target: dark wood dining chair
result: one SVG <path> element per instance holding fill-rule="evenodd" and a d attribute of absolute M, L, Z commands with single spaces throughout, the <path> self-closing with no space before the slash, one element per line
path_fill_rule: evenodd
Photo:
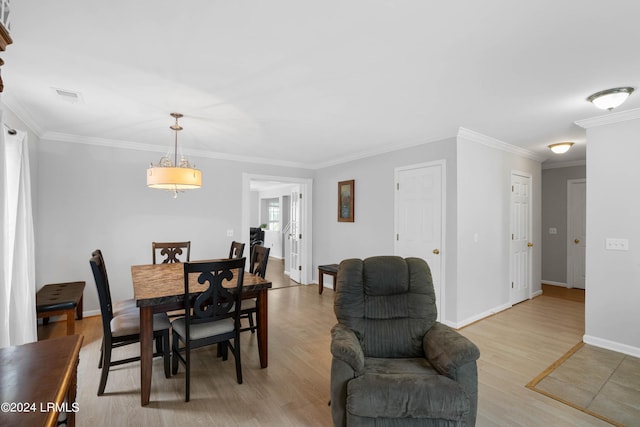
<path fill-rule="evenodd" d="M 190 241 L 184 242 L 152 242 L 152 256 L 153 264 L 161 263 L 165 263 L 188 262 L 190 259 Z"/>
<path fill-rule="evenodd" d="M 100 249 L 97 249 L 92 252 L 92 257 L 95 256 L 99 257 L 100 261 L 100 267 L 105 278 L 105 284 L 107 288 L 106 294 L 108 298 L 108 304 L 111 306 L 113 314 L 116 316 L 124 313 L 130 311 L 137 311 L 139 310 L 136 304 L 135 299 L 131 298 L 123 300 L 116 301 L 115 303 L 112 303 L 106 266 L 102 252 Z M 102 356 L 99 364 L 99 368 L 103 367 L 102 366 Z"/>
<path fill-rule="evenodd" d="M 260 245 L 255 245 L 252 251 L 249 267 L 250 273 L 257 275 L 263 278 L 265 278 L 270 249 Z M 258 306 L 256 298 L 250 298 L 241 300 L 241 318 L 247 318 L 249 322 L 249 327 L 245 328 L 241 328 L 241 332 L 250 330 L 253 334 L 259 326 L 258 321 Z"/>
<path fill-rule="evenodd" d="M 190 262 L 190 241 L 186 241 L 184 242 L 152 242 L 152 258 L 153 264 L 167 264 L 185 262 Z M 168 317 L 171 319 L 185 315 L 182 309 L 178 310 L 174 310 L 167 313 Z"/>
<path fill-rule="evenodd" d="M 239 302 L 243 284 L 245 258 L 184 263 L 184 286 L 185 316 L 172 321 L 173 335 L 173 352 L 172 369 L 174 376 L 178 371 L 179 362 L 185 365 L 185 401 L 190 401 L 190 377 L 191 349 L 217 344 L 224 361 L 228 358 L 228 351 L 231 350 L 235 360 L 237 383 L 242 384 L 242 377 L 239 334 L 240 324 Z M 207 289 L 193 297 L 195 291 L 190 288 L 190 282 L 204 284 Z"/>
<path fill-rule="evenodd" d="M 95 250 L 90 260 L 90 264 L 97 288 L 101 312 L 103 331 L 103 337 L 99 367 L 101 367 L 101 376 L 97 396 L 103 395 L 105 389 L 110 367 L 140 360 L 140 356 L 117 360 L 111 360 L 113 349 L 131 344 L 139 343 L 140 339 L 139 327 L 140 325 L 139 310 L 125 310 L 118 314 L 114 313 L 106 269 L 103 262 L 102 253 L 97 254 Z M 154 356 L 163 356 L 165 375 L 168 379 L 170 375 L 170 361 L 169 332 L 170 323 L 165 313 L 154 314 L 153 322 L 154 328 L 154 337 L 158 351 L 154 352 Z"/>
<path fill-rule="evenodd" d="M 230 248 L 228 259 L 234 259 L 241 258 L 243 255 L 245 244 L 240 242 L 232 241 Z"/>

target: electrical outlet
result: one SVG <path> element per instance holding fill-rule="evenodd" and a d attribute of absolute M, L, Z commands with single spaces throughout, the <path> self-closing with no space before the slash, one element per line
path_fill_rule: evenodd
<path fill-rule="evenodd" d="M 606 250 L 610 250 L 627 251 L 629 250 L 629 244 L 628 239 L 620 238 L 607 238 L 606 241 Z"/>
<path fill-rule="evenodd" d="M 227 237 L 233 237 L 234 233 L 234 230 L 233 229 L 229 229 L 228 231 L 227 229 Z"/>
<path fill-rule="evenodd" d="M 557 233 L 557 228 L 555 227 L 550 227 L 549 230 L 549 234 L 552 235 L 556 235 Z"/>

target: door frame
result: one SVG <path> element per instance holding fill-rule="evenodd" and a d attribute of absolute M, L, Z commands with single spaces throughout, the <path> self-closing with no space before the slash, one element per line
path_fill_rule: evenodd
<path fill-rule="evenodd" d="M 276 181 L 300 185 L 300 191 L 303 196 L 300 204 L 301 214 L 300 220 L 302 223 L 300 229 L 303 238 L 300 247 L 300 264 L 302 268 L 300 280 L 300 284 L 311 284 L 313 273 L 312 238 L 312 192 L 313 180 L 309 178 L 288 177 L 245 173 L 242 173 L 242 201 L 241 224 L 241 237 L 243 242 L 250 242 L 249 230 L 250 225 L 250 181 Z"/>
<path fill-rule="evenodd" d="M 394 170 L 394 187 L 397 185 L 399 172 L 415 169 L 419 169 L 437 166 L 441 167 L 441 234 L 440 257 L 440 284 L 439 289 L 440 295 L 436 296 L 439 303 L 437 304 L 439 321 L 444 322 L 446 306 L 446 285 L 445 269 L 446 263 L 446 191 L 446 159 L 443 159 L 434 161 L 397 167 Z M 394 191 L 394 254 L 398 255 L 399 250 L 398 241 L 396 237 L 399 231 L 398 196 L 398 191 Z"/>

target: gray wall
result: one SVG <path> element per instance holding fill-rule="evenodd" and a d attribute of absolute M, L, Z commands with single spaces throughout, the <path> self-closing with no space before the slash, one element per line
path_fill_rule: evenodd
<path fill-rule="evenodd" d="M 542 281 L 557 284 L 566 284 L 567 280 L 567 181 L 573 179 L 586 179 L 586 166 L 574 166 L 561 168 L 547 169 L 542 170 Z M 556 228 L 557 234 L 549 234 L 550 227 Z"/>

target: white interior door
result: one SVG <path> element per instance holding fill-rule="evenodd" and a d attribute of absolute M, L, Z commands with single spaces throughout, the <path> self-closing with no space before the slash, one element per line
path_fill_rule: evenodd
<path fill-rule="evenodd" d="M 443 244 L 444 216 L 444 162 L 438 162 L 396 169 L 395 225 L 396 231 L 395 254 L 404 257 L 418 257 L 426 260 L 431 270 L 436 298 L 436 302 L 438 313 L 438 321 L 443 317 L 443 278 L 442 271 L 444 251 Z"/>
<path fill-rule="evenodd" d="M 567 283 L 569 287 L 585 289 L 585 262 L 586 240 L 586 179 L 578 179 L 576 180 L 568 180 L 567 195 L 567 215 L 568 219 L 567 226 Z"/>
<path fill-rule="evenodd" d="M 291 192 L 290 205 L 290 218 L 289 241 L 289 247 L 288 262 L 290 279 L 300 283 L 300 274 L 301 266 L 299 249 L 300 251 L 300 241 L 302 238 L 300 231 L 300 193 L 297 189 Z"/>
<path fill-rule="evenodd" d="M 511 244 L 510 267 L 511 282 L 510 297 L 510 303 L 515 304 L 529 298 L 531 294 L 531 264 L 533 243 L 531 239 L 532 230 L 531 221 L 531 177 L 515 173 L 512 173 L 511 182 L 512 187 L 511 200 Z"/>

